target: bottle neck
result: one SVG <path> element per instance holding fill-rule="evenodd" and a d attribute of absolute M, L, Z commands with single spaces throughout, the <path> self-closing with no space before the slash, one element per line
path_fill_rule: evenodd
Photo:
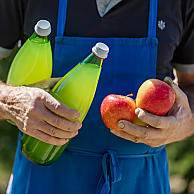
<path fill-rule="evenodd" d="M 50 42 L 49 41 L 47 36 L 43 37 L 44 36 L 39 36 L 35 31 L 29 39 L 31 41 L 42 44 Z"/>
<path fill-rule="evenodd" d="M 84 59 L 81 63 L 85 63 L 86 65 L 86 63 L 95 64 L 101 66 L 103 61 L 104 60 L 97 57 L 96 57 L 92 52 L 88 57 Z"/>

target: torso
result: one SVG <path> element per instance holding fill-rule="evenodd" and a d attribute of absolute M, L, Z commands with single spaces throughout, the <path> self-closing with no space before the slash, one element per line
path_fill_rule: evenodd
<path fill-rule="evenodd" d="M 103 18 L 99 15 L 96 4 L 96 0 L 86 0 L 80 3 L 76 0 L 68 1 L 67 20 L 65 34 L 67 36 L 96 37 L 147 37 L 148 17 L 149 1 L 135 0 L 132 1 L 124 0 L 109 11 Z M 181 0 L 159 0 L 158 13 L 158 22 L 160 22 L 160 27 L 157 28 L 157 36 L 159 40 L 159 44 L 157 66 L 157 77 L 161 79 L 165 76 L 168 75 L 172 76 L 172 67 L 171 63 L 173 59 L 173 54 L 181 39 L 183 31 L 183 8 Z M 36 4 L 34 1 L 28 0 L 26 3 L 26 12 L 24 26 L 24 31 L 25 37 L 29 37 L 32 33 L 34 24 L 39 19 L 46 18 L 52 23 L 52 33 L 51 37 L 53 45 L 54 43 L 54 38 L 56 34 L 58 3 L 57 1 L 48 1 L 44 0 Z M 44 6 L 47 5 L 48 9 Z M 48 8 L 52 7 L 52 9 Z"/>

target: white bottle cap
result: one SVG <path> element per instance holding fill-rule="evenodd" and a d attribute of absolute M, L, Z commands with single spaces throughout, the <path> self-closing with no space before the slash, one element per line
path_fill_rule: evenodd
<path fill-rule="evenodd" d="M 38 21 L 34 28 L 35 32 L 40 36 L 48 36 L 51 32 L 51 27 L 50 23 L 46 20 L 42 20 Z"/>
<path fill-rule="evenodd" d="M 107 57 L 109 52 L 109 48 L 106 44 L 102 43 L 100 43 L 100 42 L 96 44 L 92 49 L 93 54 L 98 57 L 102 59 L 108 58 Z"/>

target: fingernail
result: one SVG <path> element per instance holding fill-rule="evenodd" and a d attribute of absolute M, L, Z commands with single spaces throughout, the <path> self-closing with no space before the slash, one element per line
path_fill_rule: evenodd
<path fill-rule="evenodd" d="M 120 129 L 124 129 L 125 128 L 125 124 L 123 122 L 119 122 L 118 125 L 118 126 Z"/>
<path fill-rule="evenodd" d="M 141 110 L 138 108 L 135 109 L 135 114 L 138 115 L 139 114 Z"/>
<path fill-rule="evenodd" d="M 167 77 L 164 78 L 164 82 L 168 84 L 168 85 L 172 85 L 172 79 L 171 78 L 167 76 Z"/>
<path fill-rule="evenodd" d="M 172 79 L 168 76 L 167 75 L 164 79 L 164 81 L 166 81 L 172 83 Z"/>

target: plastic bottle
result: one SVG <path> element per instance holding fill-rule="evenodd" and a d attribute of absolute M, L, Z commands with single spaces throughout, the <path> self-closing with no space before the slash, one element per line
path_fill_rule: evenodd
<path fill-rule="evenodd" d="M 78 110 L 80 113 L 80 118 L 77 120 L 83 121 L 88 111 L 94 97 L 98 82 L 101 70 L 103 60 L 108 56 L 109 48 L 105 44 L 101 43 L 97 43 L 92 49 L 92 53 L 85 59 L 77 65 L 64 76 L 57 84 L 53 89 L 51 93 L 55 98 L 69 107 Z M 67 143 L 61 146 L 59 146 L 48 144 L 29 136 L 25 134 L 22 139 L 21 145 L 22 151 L 27 158 L 36 163 L 44 165 L 48 165 L 51 164 L 57 160 L 67 146 L 69 144 Z"/>
<path fill-rule="evenodd" d="M 40 20 L 35 26 L 34 31 L 35 29 L 35 31 L 32 35 L 19 50 L 12 63 L 8 74 L 7 83 L 14 86 L 18 86 L 32 84 L 51 77 L 52 71 L 52 55 L 50 42 L 48 39 L 48 35 L 50 34 L 51 30 L 51 26 L 49 22 L 45 20 Z"/>

